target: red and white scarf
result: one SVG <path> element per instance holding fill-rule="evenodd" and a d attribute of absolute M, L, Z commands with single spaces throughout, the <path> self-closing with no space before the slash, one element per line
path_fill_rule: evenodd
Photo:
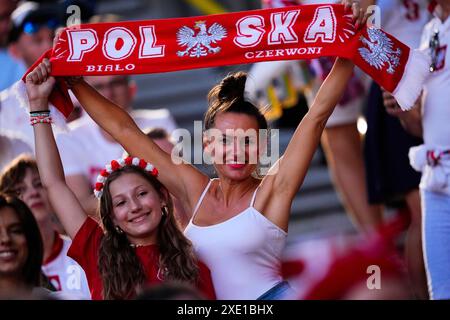
<path fill-rule="evenodd" d="M 239 64 L 247 64 L 264 61 L 311 59 L 326 56 L 336 56 L 350 59 L 384 88 L 395 96 L 403 109 L 410 109 L 419 96 L 423 82 L 428 74 L 428 60 L 423 54 L 411 50 L 405 45 L 380 29 L 364 27 L 357 32 L 352 22 L 352 15 L 350 11 L 344 13 L 344 5 L 307 5 L 239 12 L 206 16 L 142 21 L 131 21 L 116 23 L 88 24 L 73 28 L 66 28 L 61 34 L 53 50 L 45 55 L 52 61 L 52 75 L 60 76 L 130 74 L 159 73 L 189 69 Z M 51 102 L 67 116 L 72 108 L 66 88 L 61 80 L 50 98 Z"/>

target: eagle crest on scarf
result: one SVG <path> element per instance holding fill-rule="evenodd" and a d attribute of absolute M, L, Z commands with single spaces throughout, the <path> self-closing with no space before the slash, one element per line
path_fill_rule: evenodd
<path fill-rule="evenodd" d="M 212 47 L 211 45 L 216 43 L 227 36 L 227 32 L 225 28 L 217 23 L 213 23 L 207 30 L 206 21 L 196 21 L 194 28 L 199 30 L 197 34 L 190 27 L 184 26 L 177 31 L 177 41 L 180 46 L 187 46 L 186 50 L 177 52 L 178 57 L 182 57 L 188 55 L 191 57 L 199 57 L 208 55 L 210 53 L 218 53 L 221 48 L 219 47 Z"/>
<path fill-rule="evenodd" d="M 388 66 L 387 73 L 392 74 L 395 72 L 395 68 L 399 65 L 400 60 L 400 56 L 402 52 L 400 48 L 394 49 L 392 40 L 390 40 L 382 30 L 377 28 L 372 27 L 367 29 L 367 32 L 370 40 L 362 36 L 360 37 L 360 41 L 368 47 L 363 47 L 358 49 L 358 50 L 363 59 L 373 67 L 379 70 L 384 68 L 387 63 Z"/>

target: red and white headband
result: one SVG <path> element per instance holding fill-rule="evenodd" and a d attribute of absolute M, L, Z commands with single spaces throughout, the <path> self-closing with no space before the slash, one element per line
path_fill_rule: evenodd
<path fill-rule="evenodd" d="M 95 185 L 94 194 L 96 198 L 102 197 L 104 184 L 111 173 L 120 169 L 126 166 L 137 166 L 143 169 L 156 178 L 158 175 L 158 170 L 151 164 L 142 159 L 135 157 L 127 157 L 119 159 L 115 160 L 112 160 L 110 164 L 107 164 L 103 170 L 99 174 Z"/>

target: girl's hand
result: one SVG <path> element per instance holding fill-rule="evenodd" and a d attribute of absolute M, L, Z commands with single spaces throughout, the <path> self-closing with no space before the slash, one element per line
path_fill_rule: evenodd
<path fill-rule="evenodd" d="M 27 75 L 26 80 L 26 89 L 28 97 L 30 104 L 30 111 L 37 111 L 32 108 L 40 109 L 48 104 L 48 98 L 54 86 L 55 82 L 55 78 L 50 76 L 51 67 L 49 59 L 44 59 L 31 73 Z"/>
<path fill-rule="evenodd" d="M 364 11 L 361 7 L 359 2 L 358 1 L 346 0 L 342 0 L 340 3 L 344 5 L 345 11 L 352 10 L 353 20 L 354 24 L 355 22 L 355 27 L 358 31 L 361 27 L 365 25 L 367 20 L 370 15 L 370 13 Z"/>

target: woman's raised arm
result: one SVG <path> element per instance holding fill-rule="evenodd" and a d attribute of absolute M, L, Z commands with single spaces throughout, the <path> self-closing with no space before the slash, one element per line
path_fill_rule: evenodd
<path fill-rule="evenodd" d="M 284 154 L 269 172 L 269 173 L 263 181 L 263 187 L 266 191 L 268 196 L 268 201 L 264 204 L 266 217 L 281 228 L 287 230 L 288 223 L 291 204 L 294 197 L 303 182 L 310 164 L 319 142 L 326 123 L 342 96 L 353 71 L 354 65 L 352 61 L 338 57 L 330 73 L 321 86 L 313 103 L 308 112 L 298 126 Z M 352 8 L 355 25 L 363 25 L 367 18 L 357 3 L 353 3 Z M 346 6 L 350 7 L 350 1 L 344 1 Z"/>

